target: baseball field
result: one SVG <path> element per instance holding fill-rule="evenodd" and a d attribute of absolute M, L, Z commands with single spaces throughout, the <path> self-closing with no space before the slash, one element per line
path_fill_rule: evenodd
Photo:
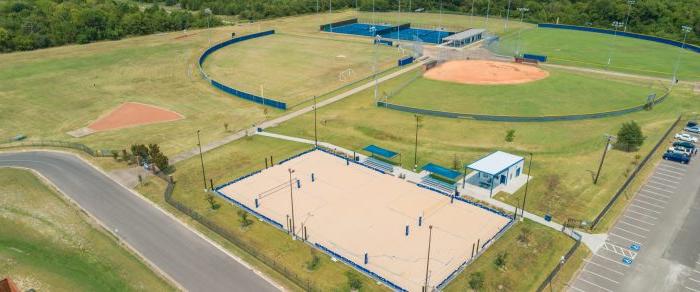
<path fill-rule="evenodd" d="M 396 60 L 410 53 L 408 48 L 372 46 L 369 38 L 319 32 L 319 25 L 352 18 L 368 21 L 398 23 L 411 22 L 420 27 L 458 29 L 481 26 L 502 37 L 493 50 L 510 55 L 517 46 L 521 51 L 547 55 L 552 63 L 667 78 L 680 55 L 679 79 L 700 80 L 700 58 L 671 46 L 589 33 L 538 29 L 533 25 L 510 21 L 507 30 L 503 19 L 427 13 L 375 13 L 344 11 L 327 14 L 289 17 L 201 30 L 160 34 L 116 41 L 0 55 L 0 105 L 0 137 L 4 140 L 23 133 L 30 139 L 52 139 L 83 143 L 97 149 L 127 149 L 133 143 L 158 143 L 167 155 L 176 155 L 196 146 L 198 129 L 203 143 L 222 140 L 237 131 L 289 113 L 265 107 L 219 91 L 200 77 L 196 62 L 205 49 L 230 38 L 232 32 L 241 35 L 274 29 L 277 33 L 223 48 L 210 56 L 203 69 L 224 84 L 262 96 L 299 105 L 317 94 L 323 101 L 369 81 L 376 57 L 379 71 L 396 72 Z M 675 85 L 665 101 L 651 109 L 603 119 L 540 123 L 493 122 L 425 116 L 418 120 L 414 114 L 377 107 L 373 88 L 365 89 L 307 113 L 294 116 L 267 131 L 310 140 L 318 139 L 356 152 L 372 143 L 402 153 L 399 165 L 407 170 L 433 162 L 456 170 L 497 149 L 525 157 L 533 163 L 526 210 L 539 215 L 551 215 L 556 222 L 592 218 L 604 207 L 642 156 L 646 155 L 680 113 L 699 111 L 698 93 L 688 84 Z M 241 244 L 256 247 L 256 256 L 195 223 L 191 224 L 293 291 L 304 285 L 321 290 L 354 290 L 358 281 L 362 291 L 382 291 L 388 288 L 347 265 L 277 228 L 248 214 L 263 186 L 232 188 L 226 197 L 245 201 L 247 209 L 219 197 L 211 198 L 202 192 L 202 167 L 206 169 L 205 185 L 210 178 L 215 186 L 267 167 L 267 158 L 276 161 L 307 151 L 312 145 L 265 137 L 244 137 L 204 153 L 202 160 L 192 156 L 173 165 L 176 187 L 172 197 L 216 224 Z M 528 80 L 496 85 L 482 75 L 481 83 L 462 82 L 465 76 L 425 75 L 418 69 L 376 85 L 378 93 L 395 103 L 427 109 L 483 114 L 531 116 L 578 114 L 614 110 L 644 104 L 649 94 L 666 92 L 669 81 L 619 76 L 605 72 L 589 73 L 543 65 L 528 68 L 539 75 Z M 381 244 L 387 228 L 406 218 L 381 214 L 398 205 L 390 191 L 371 189 L 349 203 L 345 193 L 333 190 L 353 190 L 351 181 L 343 181 L 343 174 L 367 183 L 375 178 L 356 171 L 345 173 L 332 163 L 299 163 L 304 176 L 317 167 L 333 181 L 301 195 L 307 222 L 323 225 L 316 239 L 325 246 L 341 247 L 352 261 L 361 265 L 363 250 L 370 255 L 372 271 L 415 290 L 422 284 L 414 279 L 424 270 L 401 264 L 402 259 L 423 264 L 422 256 L 407 252 L 399 258 L 382 258 L 394 248 Z M 528 221 L 517 223 L 449 284 L 447 290 L 465 290 L 471 273 L 487 272 L 486 289 L 534 290 L 569 247 L 571 239 L 553 230 Z M 592 183 L 608 133 L 615 135 L 622 124 L 632 120 L 639 124 L 647 140 L 637 152 L 609 150 L 598 184 Z M 164 116 L 158 121 L 120 120 L 109 125 L 110 114 L 138 104 Z M 162 200 L 166 183 L 151 177 L 137 187 L 138 191 L 181 218 L 188 218 Z M 459 266 L 451 254 L 438 254 L 433 286 Z M 521 262 L 510 261 L 504 274 L 493 270 L 493 260 L 506 249 L 525 259 Z M 457 225 L 446 224 L 443 231 L 460 240 L 446 241 L 446 249 L 474 239 Z M 355 233 L 375 228 L 371 246 L 356 242 L 356 238 L 331 228 L 337 225 Z M 281 199 L 260 213 L 283 222 L 286 208 Z M 512 206 L 520 204 L 524 194 L 522 188 L 514 194 L 498 193 L 495 198 Z M 286 169 L 277 168 L 264 185 L 278 186 Z M 77 138 L 68 133 L 91 126 L 100 130 Z M 366 209 L 373 198 L 382 198 L 383 208 Z M 535 234 L 526 245 L 521 243 L 523 232 Z M 468 250 L 456 250 L 460 261 L 467 258 Z M 294 281 L 282 275 L 287 272 L 296 276 Z M 445 200 L 420 198 L 436 204 Z M 521 72 L 512 62 L 508 70 Z M 585 249 L 575 256 L 580 260 L 585 254 Z M 416 241 L 409 246 L 419 249 L 421 245 Z M 424 229 L 414 234 L 424 236 Z"/>

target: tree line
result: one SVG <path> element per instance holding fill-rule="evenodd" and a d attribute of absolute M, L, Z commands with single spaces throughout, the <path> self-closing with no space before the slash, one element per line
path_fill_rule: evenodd
<path fill-rule="evenodd" d="M 12 0 L 8 1 L 0 1 L 0 52 L 6 52 L 30 50 L 76 43 L 88 43 L 101 40 L 117 40 L 126 36 L 139 35 L 207 26 L 209 19 L 208 15 L 181 10 L 167 11 L 157 5 L 142 9 L 134 3 L 109 0 Z M 212 25 L 220 24 L 219 20 L 213 19 Z"/>
<path fill-rule="evenodd" d="M 510 17 L 521 18 L 517 8 L 524 7 L 528 9 L 524 16 L 525 21 L 536 23 L 548 22 L 607 28 L 611 29 L 614 21 L 624 22 L 628 19 L 627 31 L 658 36 L 681 41 L 683 37 L 682 26 L 690 26 L 692 30 L 687 36 L 690 43 L 700 44 L 700 0 L 669 1 L 665 0 L 637 0 L 631 5 L 625 0 L 414 0 L 401 0 L 401 11 L 426 11 L 437 12 L 442 8 L 443 12 L 482 15 L 499 16 L 505 18 L 510 4 Z M 239 0 L 235 1 L 225 0 L 167 0 L 167 3 L 191 10 L 211 9 L 215 14 L 228 15 L 237 15 L 246 20 L 254 20 L 307 13 L 313 13 L 317 11 L 327 12 L 332 1 L 333 10 L 356 7 L 363 11 L 398 11 L 399 0 Z M 156 0 L 138 0 L 147 2 Z"/>

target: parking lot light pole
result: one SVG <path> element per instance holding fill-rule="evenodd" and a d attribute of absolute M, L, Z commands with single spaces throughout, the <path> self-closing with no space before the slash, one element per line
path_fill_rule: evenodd
<path fill-rule="evenodd" d="M 678 81 L 677 76 L 677 72 L 680 66 L 680 63 L 681 55 L 685 47 L 688 33 L 692 31 L 692 27 L 684 25 L 683 27 L 682 25 L 682 31 L 684 32 L 684 36 L 681 48 L 680 48 L 676 62 L 674 69 L 673 78 L 672 83 L 674 84 Z"/>
<path fill-rule="evenodd" d="M 201 165 L 202 174 L 203 180 L 204 192 L 207 192 L 207 186 L 206 181 L 205 170 L 203 161 L 203 157 L 201 145 L 200 134 L 200 130 L 197 130 L 197 138 L 198 142 L 197 144 L 199 149 L 199 153 Z"/>
<path fill-rule="evenodd" d="M 612 55 L 613 47 L 613 43 L 617 35 L 617 33 L 618 29 L 624 26 L 624 24 L 618 21 L 614 21 L 612 24 L 612 25 L 614 28 L 614 34 L 613 38 L 610 43 L 609 52 L 609 56 L 607 61 L 606 70 L 611 64 Z"/>

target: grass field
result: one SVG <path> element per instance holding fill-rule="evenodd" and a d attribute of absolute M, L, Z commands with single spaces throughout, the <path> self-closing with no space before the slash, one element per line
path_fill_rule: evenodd
<path fill-rule="evenodd" d="M 118 244 L 115 239 L 101 230 L 92 223 L 88 223 L 89 219 L 52 189 L 46 186 L 29 171 L 3 168 L 0 172 L 0 238 L 0 275 L 11 277 L 22 291 L 32 288 L 38 291 L 162 291 L 174 290 L 138 259 Z"/>
<path fill-rule="evenodd" d="M 426 109 L 466 113 L 529 116 L 581 114 L 616 110 L 645 104 L 649 94 L 654 93 L 660 96 L 665 92 L 665 88 L 657 82 L 650 81 L 642 82 L 635 82 L 620 80 L 612 80 L 608 77 L 582 74 L 553 69 L 548 69 L 550 76 L 543 80 L 517 85 L 469 85 L 419 78 L 401 90 L 388 101 L 392 103 Z"/>
<path fill-rule="evenodd" d="M 683 80 L 700 80 L 700 54 L 669 45 L 626 37 L 622 37 L 605 34 L 548 28 L 534 28 L 521 31 L 520 52 L 547 55 L 549 62 L 580 67 L 586 67 L 599 68 L 650 76 L 672 77 L 677 59 L 681 61 L 681 65 L 678 70 L 678 79 Z M 497 50 L 504 54 L 512 55 L 518 49 L 518 34 L 510 34 L 502 39 Z M 610 56 L 612 56 L 610 66 L 606 65 Z"/>
<path fill-rule="evenodd" d="M 472 290 L 469 284 L 472 273 L 481 273 L 484 277 L 483 289 L 473 289 L 479 291 L 535 291 L 559 262 L 562 255 L 566 253 L 575 241 L 562 233 L 528 220 L 516 224 L 488 249 L 486 253 L 468 266 L 465 270 L 446 287 L 443 291 L 467 291 Z M 495 263 L 497 256 L 505 254 L 504 266 L 499 267 Z M 575 261 L 572 266 L 576 266 Z"/>
<path fill-rule="evenodd" d="M 552 214 L 555 220 L 564 221 L 567 217 L 589 219 L 600 210 L 624 179 L 624 173 L 631 168 L 636 156 L 645 154 L 681 111 L 698 110 L 697 101 L 689 87 L 679 87 L 671 94 L 669 99 L 650 112 L 646 111 L 613 118 L 571 122 L 541 123 L 500 123 L 425 117 L 419 133 L 418 152 L 418 167 L 432 161 L 450 167 L 471 162 L 495 150 L 502 150 L 526 156 L 531 152 L 535 155 L 532 171 L 534 179 L 530 185 L 527 210 L 540 214 Z M 339 102 L 318 110 L 318 131 L 320 140 L 350 149 L 361 149 L 368 144 L 376 144 L 403 153 L 403 167 L 413 168 L 414 157 L 415 121 L 413 115 L 374 107 L 372 90 L 367 90 Z M 648 140 L 637 154 L 614 150 L 608 154 L 600 182 L 596 185 L 592 185 L 592 174 L 596 170 L 605 141 L 604 134 L 615 134 L 622 123 L 633 120 L 640 124 Z M 269 131 L 313 139 L 313 114 L 306 114 Z M 388 91 L 407 81 L 400 78 L 380 85 L 380 91 Z M 511 196 L 500 195 L 496 197 L 511 203 L 519 202 L 523 190 Z M 506 130 L 515 129 L 515 141 L 505 143 Z M 556 189 L 549 188 L 549 181 L 555 181 Z"/>
<path fill-rule="evenodd" d="M 482 16 L 460 15 L 456 14 L 438 13 L 416 13 L 378 12 L 374 13 L 370 12 L 358 12 L 357 17 L 364 22 L 372 22 L 381 23 L 383 22 L 396 24 L 411 22 L 413 27 L 433 29 L 431 28 L 442 27 L 455 32 L 472 28 L 485 28 L 491 33 L 500 34 L 511 33 L 521 28 L 532 28 L 536 26 L 528 23 L 521 23 L 512 19 L 509 22 L 506 29 L 506 20 L 493 15 L 488 18 Z"/>
<path fill-rule="evenodd" d="M 377 60 L 377 71 L 382 71 L 396 66 L 397 60 L 403 56 L 398 49 L 385 46 L 372 46 L 370 38 L 362 39 L 339 36 L 311 36 L 281 33 L 247 41 L 218 50 L 207 59 L 204 70 L 214 79 L 237 89 L 285 102 L 291 106 L 360 79 L 373 75 L 375 56 Z M 346 74 L 342 81 L 339 75 L 345 70 L 352 70 L 351 75 Z"/>

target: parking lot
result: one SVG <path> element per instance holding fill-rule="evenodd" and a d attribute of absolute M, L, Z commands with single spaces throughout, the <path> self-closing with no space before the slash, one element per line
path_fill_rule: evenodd
<path fill-rule="evenodd" d="M 698 195 L 700 183 L 697 178 L 700 174 L 700 163 L 693 161 L 688 165 L 663 160 L 659 163 L 645 183 L 633 198 L 615 224 L 609 231 L 607 240 L 603 247 L 586 260 L 578 276 L 569 284 L 568 291 L 677 291 L 700 292 L 700 241 L 697 232 L 700 228 L 700 199 Z"/>

